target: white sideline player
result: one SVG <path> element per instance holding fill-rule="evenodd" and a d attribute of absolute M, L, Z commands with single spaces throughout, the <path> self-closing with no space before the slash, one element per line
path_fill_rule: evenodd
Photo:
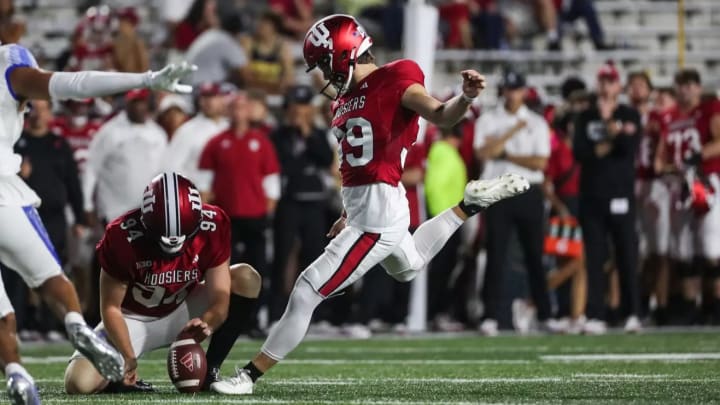
<path fill-rule="evenodd" d="M 64 320 L 69 340 L 76 349 L 92 362 L 101 374 L 112 381 L 123 378 L 124 361 L 118 352 L 101 339 L 86 325 L 74 286 L 64 275 L 53 247 L 35 208 L 40 205 L 40 199 L 17 174 L 20 169 L 21 157 L 13 153 L 13 146 L 20 137 L 29 100 L 40 99 L 81 99 L 110 95 L 138 88 L 146 88 L 185 93 L 193 91 L 190 86 L 178 84 L 179 79 L 197 68 L 188 64 L 170 65 L 157 72 L 125 73 L 89 71 L 73 72 L 51 72 L 40 69 L 31 53 L 24 47 L 14 44 L 0 45 L 0 65 L 5 79 L 0 81 L 0 262 L 19 273 L 29 287 L 36 290 Z M 16 337 L 14 312 L 0 278 L 0 358 L 7 380 L 7 389 L 11 404 L 40 404 L 40 399 L 33 379 L 20 363 Z"/>
<path fill-rule="evenodd" d="M 461 71 L 463 93 L 444 103 L 428 95 L 424 85 L 424 75 L 416 63 L 409 60 L 398 60 L 379 67 L 374 64 L 374 56 L 368 51 L 373 41 L 353 17 L 345 15 L 333 15 L 316 22 L 305 37 L 304 56 L 309 68 L 320 68 L 329 84 L 338 92 L 333 106 L 332 132 L 338 140 L 341 164 L 343 202 L 346 214 L 332 226 L 329 236 L 334 237 L 320 257 L 303 271 L 294 287 L 284 314 L 270 333 L 259 354 L 233 377 L 211 384 L 211 390 L 226 394 L 251 394 L 255 380 L 280 361 L 302 341 L 315 308 L 325 299 L 355 282 L 376 264 L 381 264 L 389 275 L 399 281 L 408 282 L 431 260 L 466 219 L 497 201 L 517 195 L 529 189 L 528 181 L 519 175 L 507 174 L 494 179 L 468 182 L 463 201 L 422 224 L 412 236 L 408 231 L 409 215 L 408 203 L 400 179 L 402 174 L 401 153 L 415 142 L 419 116 L 441 126 L 452 126 L 464 116 L 472 101 L 485 86 L 485 78 L 474 70 Z"/>

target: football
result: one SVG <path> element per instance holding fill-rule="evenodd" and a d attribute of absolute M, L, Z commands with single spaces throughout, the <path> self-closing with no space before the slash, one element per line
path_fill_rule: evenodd
<path fill-rule="evenodd" d="M 167 359 L 167 368 L 170 379 L 179 392 L 188 393 L 193 393 L 199 391 L 203 385 L 207 370 L 206 356 L 202 346 L 193 339 L 189 338 L 180 338 L 172 343 L 169 349 Z"/>

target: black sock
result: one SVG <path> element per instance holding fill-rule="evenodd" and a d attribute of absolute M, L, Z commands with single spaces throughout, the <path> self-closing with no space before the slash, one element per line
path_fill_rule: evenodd
<path fill-rule="evenodd" d="M 668 311 L 666 307 L 661 307 L 659 306 L 655 309 L 654 314 L 654 318 L 657 326 L 663 326 L 667 324 L 668 322 Z"/>
<path fill-rule="evenodd" d="M 264 374 L 263 372 L 259 371 L 252 361 L 243 367 L 243 368 L 248 371 L 248 373 L 253 382 L 254 382 Z"/>
<path fill-rule="evenodd" d="M 461 200 L 458 206 L 468 217 L 470 217 L 478 213 L 483 210 L 483 208 L 477 205 L 466 205 L 464 201 L 465 200 Z"/>
<path fill-rule="evenodd" d="M 248 320 L 257 301 L 257 298 L 247 298 L 235 294 L 231 294 L 227 320 L 213 334 L 206 354 L 208 370 L 220 367 L 235 343 L 242 331 L 247 328 Z"/>
<path fill-rule="evenodd" d="M 696 323 L 698 316 L 698 309 L 697 304 L 695 299 L 690 299 L 684 298 L 682 302 L 682 309 L 681 325 L 693 325 Z"/>
<path fill-rule="evenodd" d="M 720 298 L 714 297 L 713 296 L 711 305 L 712 305 L 711 311 L 712 323 L 714 325 L 720 325 Z"/>

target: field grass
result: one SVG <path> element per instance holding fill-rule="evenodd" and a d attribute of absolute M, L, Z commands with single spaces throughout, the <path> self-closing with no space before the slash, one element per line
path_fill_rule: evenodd
<path fill-rule="evenodd" d="M 62 393 L 62 375 L 70 349 L 65 345 L 24 347 L 23 352 L 28 369 L 39 382 L 45 404 L 190 404 L 241 403 L 264 404 L 386 404 L 527 403 L 667 403 L 692 404 L 720 402 L 720 331 L 654 333 L 632 336 L 618 334 L 599 337 L 566 336 L 496 337 L 380 338 L 362 341 L 350 340 L 308 341 L 256 385 L 254 395 L 245 397 L 225 397 L 203 393 L 193 396 L 176 393 L 167 378 L 165 362 L 166 350 L 159 350 L 140 361 L 139 374 L 158 388 L 159 392 L 152 395 L 112 395 L 69 397 Z M 238 342 L 223 370 L 225 374 L 230 373 L 235 364 L 244 364 L 262 342 Z"/>

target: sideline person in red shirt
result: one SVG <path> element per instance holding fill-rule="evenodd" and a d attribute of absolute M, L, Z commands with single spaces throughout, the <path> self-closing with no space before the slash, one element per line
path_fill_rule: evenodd
<path fill-rule="evenodd" d="M 269 225 L 268 216 L 273 213 L 280 195 L 280 168 L 274 146 L 264 133 L 250 126 L 250 109 L 247 95 L 241 92 L 230 102 L 230 128 L 210 139 L 202 152 L 199 163 L 199 169 L 207 172 L 207 176 L 212 178 L 210 190 L 200 190 L 203 194 L 203 200 L 210 202 L 222 208 L 231 219 L 232 235 L 232 262 L 242 259 L 263 274 L 266 266 L 266 243 L 265 232 Z M 244 246 L 244 252 L 239 252 L 236 248 L 241 242 Z"/>

